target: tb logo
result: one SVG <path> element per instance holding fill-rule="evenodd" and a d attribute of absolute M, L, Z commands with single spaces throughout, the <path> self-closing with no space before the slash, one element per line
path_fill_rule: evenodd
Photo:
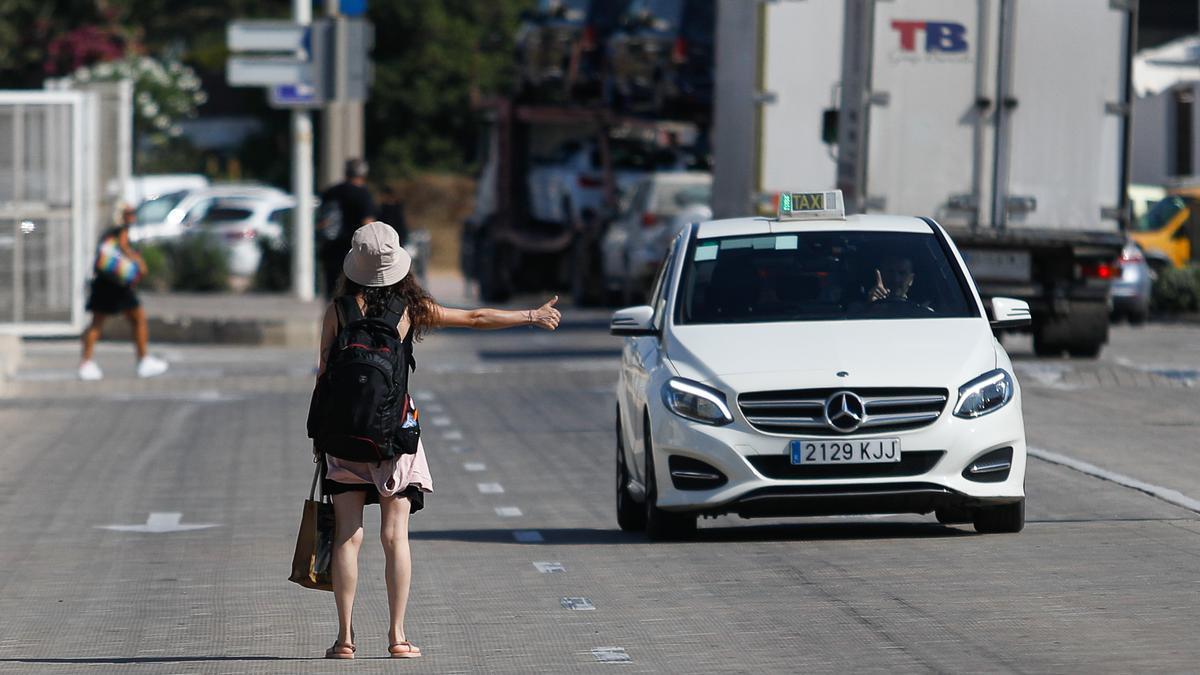
<path fill-rule="evenodd" d="M 925 53 L 961 53 L 969 50 L 966 38 L 966 26 L 959 23 L 909 20 L 892 20 L 891 25 L 899 34 L 901 52 L 916 52 L 917 33 L 923 31 L 925 35 L 924 48 Z"/>

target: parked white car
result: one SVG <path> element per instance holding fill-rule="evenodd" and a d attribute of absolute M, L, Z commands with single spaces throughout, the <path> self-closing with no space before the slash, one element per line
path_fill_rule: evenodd
<path fill-rule="evenodd" d="M 688 225 L 672 244 L 648 305 L 616 311 L 610 331 L 625 338 L 617 393 L 616 494 L 618 524 L 625 530 L 645 529 L 652 540 L 686 535 L 695 529 L 697 516 L 733 513 L 745 517 L 934 512 L 942 523 L 972 522 L 979 532 L 1018 532 L 1024 524 L 1026 445 L 1019 387 L 1008 356 L 992 330 L 1029 324 L 1028 304 L 1008 298 L 992 299 L 993 322 L 957 249 L 942 227 L 930 219 L 874 215 L 844 217 L 840 191 L 784 194 L 780 218 L 741 218 Z"/>
<path fill-rule="evenodd" d="M 605 282 L 610 291 L 621 292 L 626 299 L 645 291 L 664 258 L 670 242 L 688 223 L 711 220 L 711 174 L 704 172 L 657 172 L 648 175 L 638 183 L 622 214 L 608 226 L 601 242 L 601 253 Z"/>
<path fill-rule="evenodd" d="M 209 180 L 201 174 L 148 174 L 134 176 L 125 184 L 122 199 L 127 203 L 136 207 L 146 201 L 163 195 L 204 189 L 210 185 Z"/>
<path fill-rule="evenodd" d="M 251 184 L 218 184 L 206 188 L 180 191 L 161 195 L 143 202 L 137 209 L 137 221 L 130 229 L 130 239 L 134 242 L 140 242 L 175 239 L 184 234 L 201 219 L 216 200 L 229 197 L 268 198 L 286 197 L 288 193 L 273 187 Z"/>
<path fill-rule="evenodd" d="M 226 253 L 232 276 L 249 277 L 256 273 L 262 257 L 259 242 L 265 240 L 281 242 L 290 228 L 296 201 L 291 195 L 281 193 L 249 196 L 233 196 L 216 198 L 200 219 L 191 229 L 189 235 L 212 235 Z"/>

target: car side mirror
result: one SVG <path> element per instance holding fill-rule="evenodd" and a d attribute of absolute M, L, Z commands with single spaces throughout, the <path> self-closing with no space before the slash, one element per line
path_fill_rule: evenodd
<path fill-rule="evenodd" d="M 653 325 L 653 317 L 654 311 L 652 307 L 647 305 L 641 305 L 622 309 L 614 312 L 610 326 L 611 335 L 626 337 L 651 336 L 658 334 Z"/>
<path fill-rule="evenodd" d="M 823 143 L 830 145 L 837 145 L 838 135 L 839 110 L 831 108 L 823 110 L 822 117 L 821 135 Z"/>
<path fill-rule="evenodd" d="M 1003 297 L 996 297 L 992 299 L 993 320 L 989 323 L 993 329 L 1010 329 L 1027 327 L 1031 325 L 1031 316 L 1028 303 L 1022 300 Z"/>

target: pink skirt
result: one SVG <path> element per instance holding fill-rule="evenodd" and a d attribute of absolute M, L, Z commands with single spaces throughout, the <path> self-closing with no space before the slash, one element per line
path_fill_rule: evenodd
<path fill-rule="evenodd" d="M 433 492 L 433 485 L 426 459 L 423 443 L 419 441 L 417 452 L 413 454 L 404 454 L 379 463 L 369 463 L 349 461 L 327 456 L 327 479 L 338 483 L 354 485 L 374 485 L 380 495 L 390 497 L 403 491 L 412 485 L 424 493 Z"/>

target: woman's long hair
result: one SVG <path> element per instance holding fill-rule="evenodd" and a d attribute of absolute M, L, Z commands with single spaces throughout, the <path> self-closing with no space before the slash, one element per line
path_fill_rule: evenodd
<path fill-rule="evenodd" d="M 435 318 L 436 304 L 434 300 L 419 284 L 411 273 L 398 282 L 389 286 L 375 287 L 361 285 L 342 275 L 337 290 L 338 295 L 360 295 L 364 298 L 366 306 L 365 317 L 379 317 L 383 315 L 392 297 L 399 296 L 404 302 L 415 342 L 421 340 L 425 333 L 433 327 Z"/>

